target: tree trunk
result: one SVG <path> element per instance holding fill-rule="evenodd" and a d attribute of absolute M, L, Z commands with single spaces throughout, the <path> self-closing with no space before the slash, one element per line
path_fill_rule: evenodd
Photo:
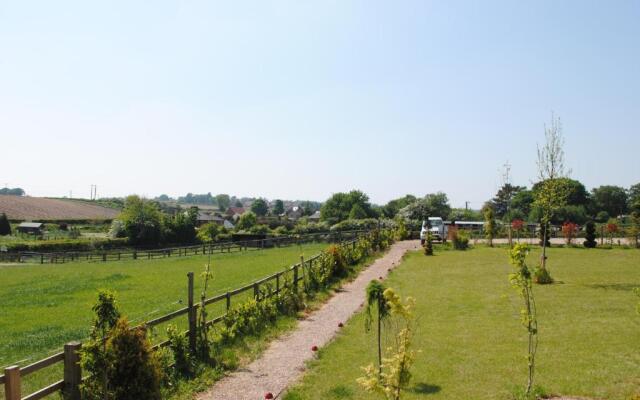
<path fill-rule="evenodd" d="M 542 269 L 546 269 L 546 258 L 547 230 L 547 224 L 544 224 L 543 231 L 543 248 L 541 260 L 541 267 Z"/>

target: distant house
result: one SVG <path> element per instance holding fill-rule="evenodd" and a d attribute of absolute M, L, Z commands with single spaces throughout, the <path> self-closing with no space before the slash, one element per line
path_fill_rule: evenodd
<path fill-rule="evenodd" d="M 233 230 L 235 228 L 234 224 L 227 220 L 225 220 L 223 221 L 223 225 L 226 229 L 230 230 Z"/>
<path fill-rule="evenodd" d="M 312 215 L 308 216 L 309 221 L 315 222 L 319 222 L 321 217 L 321 215 L 320 211 L 315 211 Z"/>
<path fill-rule="evenodd" d="M 209 223 L 215 223 L 219 225 L 223 225 L 224 221 L 224 219 L 219 216 L 214 214 L 201 211 L 198 212 L 197 220 L 197 224 L 198 226 Z"/>
<path fill-rule="evenodd" d="M 285 211 L 284 216 L 285 216 L 290 219 L 295 220 L 299 219 L 300 218 L 304 215 L 304 209 L 300 206 L 293 206 Z"/>
<path fill-rule="evenodd" d="M 21 222 L 23 223 L 19 224 L 17 228 L 16 227 L 17 232 L 28 234 L 41 235 L 43 234 L 43 227 L 44 227 L 43 223 L 33 222 Z"/>
<path fill-rule="evenodd" d="M 226 212 L 227 216 L 235 221 L 237 221 L 242 214 L 246 212 L 245 208 L 241 207 L 229 207 Z"/>

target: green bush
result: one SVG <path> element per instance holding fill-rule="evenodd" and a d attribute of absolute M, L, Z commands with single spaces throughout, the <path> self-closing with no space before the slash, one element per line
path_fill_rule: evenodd
<path fill-rule="evenodd" d="M 585 226 L 585 239 L 586 239 L 583 243 L 584 247 L 589 248 L 595 248 L 597 245 L 596 236 L 596 232 L 595 223 L 592 221 L 588 221 Z"/>
<path fill-rule="evenodd" d="M 117 400 L 161 400 L 160 390 L 164 375 L 159 355 L 153 351 L 144 327 L 131 328 L 126 319 L 120 318 L 110 333 L 106 346 L 108 360 L 107 377 L 109 388 L 109 398 Z"/>
<path fill-rule="evenodd" d="M 456 250 L 464 250 L 468 249 L 469 245 L 469 234 L 464 230 L 458 230 L 453 236 L 452 240 L 453 248 Z"/>
<path fill-rule="evenodd" d="M 173 367 L 175 372 L 178 377 L 189 377 L 193 376 L 195 369 L 195 361 L 191 355 L 187 336 L 183 333 L 179 332 L 175 325 L 169 325 L 167 328 L 167 334 L 169 342 L 168 347 L 171 353 L 173 360 Z"/>

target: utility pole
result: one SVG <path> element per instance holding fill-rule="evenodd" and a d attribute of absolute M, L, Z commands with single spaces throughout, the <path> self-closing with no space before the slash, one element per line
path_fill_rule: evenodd
<path fill-rule="evenodd" d="M 468 207 L 469 201 L 465 201 L 465 211 L 468 211 Z"/>

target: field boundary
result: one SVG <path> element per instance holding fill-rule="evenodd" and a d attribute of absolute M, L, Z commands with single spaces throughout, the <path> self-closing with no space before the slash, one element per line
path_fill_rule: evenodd
<path fill-rule="evenodd" d="M 6 367 L 0 378 L 0 385 L 4 385 L 5 400 L 35 400 L 43 398 L 51 394 L 62 391 L 65 397 L 72 400 L 80 400 L 80 385 L 83 381 L 79 354 L 82 344 L 78 341 L 73 341 L 64 345 L 64 350 L 23 367 L 16 365 Z M 289 284 L 294 286 L 294 290 L 299 290 L 299 282 L 303 281 L 311 269 L 319 267 L 324 268 L 321 259 L 326 253 L 323 251 L 305 260 L 303 256 L 299 262 L 279 272 L 257 280 L 247 285 L 204 300 L 205 306 L 225 301 L 225 313 L 206 322 L 207 326 L 211 326 L 222 321 L 230 310 L 233 296 L 249 291 L 253 291 L 253 298 L 258 302 L 277 294 Z M 194 273 L 190 271 L 187 276 L 188 306 L 137 325 L 149 328 L 187 314 L 189 329 L 184 334 L 188 335 L 190 346 L 195 346 L 196 336 L 196 323 L 197 311 L 201 305 L 195 302 L 194 289 Z M 24 397 L 21 394 L 21 379 L 27 375 L 62 362 L 64 366 L 63 380 L 59 380 Z M 370 231 L 353 231 L 349 237 L 344 237 L 345 231 L 340 236 L 338 242 L 339 246 L 355 248 L 357 242 L 361 237 L 370 235 Z M 169 339 L 151 346 L 155 350 L 169 345 Z"/>
<path fill-rule="evenodd" d="M 340 242 L 344 239 L 367 232 L 363 230 L 323 232 L 301 235 L 288 235 L 241 241 L 214 242 L 187 246 L 178 246 L 156 249 L 133 249 L 129 248 L 98 251 L 35 252 L 24 251 L 16 252 L 0 252 L 0 262 L 13 263 L 62 264 L 67 262 L 86 261 L 98 261 L 102 262 L 126 260 L 137 260 L 204 255 L 218 253 L 227 253 L 278 247 L 302 244 L 320 240 L 325 241 L 335 241 Z"/>

